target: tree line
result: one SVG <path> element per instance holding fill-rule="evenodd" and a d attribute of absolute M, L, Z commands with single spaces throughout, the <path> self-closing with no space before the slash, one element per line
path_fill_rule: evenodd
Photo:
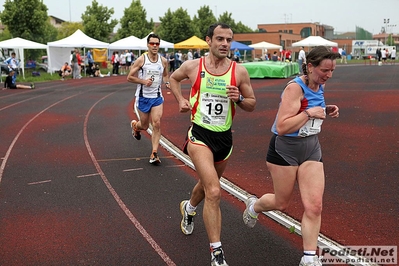
<path fill-rule="evenodd" d="M 114 9 L 101 5 L 95 0 L 86 9 L 81 15 L 81 22 L 63 22 L 61 27 L 57 28 L 51 25 L 48 13 L 48 7 L 40 0 L 10 0 L 5 2 L 3 10 L 0 14 L 0 19 L 5 29 L 0 35 L 0 40 L 4 40 L 17 37 L 41 43 L 45 43 L 55 41 L 67 37 L 73 33 L 78 29 L 82 30 L 86 35 L 98 40 L 110 43 L 132 35 L 141 38 L 145 37 L 149 32 L 155 32 L 164 40 L 175 43 L 185 40 L 194 35 L 204 39 L 209 25 L 219 21 L 226 23 L 232 28 L 234 33 L 255 32 L 241 22 L 237 22 L 232 18 L 232 14 L 226 11 L 216 18 L 209 6 L 205 5 L 199 8 L 196 14 L 191 18 L 186 9 L 180 8 L 174 11 L 168 9 L 162 17 L 159 17 L 160 22 L 160 26 L 155 28 L 153 19 L 148 20 L 146 11 L 142 5 L 140 0 L 132 0 L 129 6 L 124 9 L 123 15 L 119 20 L 113 19 Z M 120 26 L 114 34 L 114 30 L 119 22 Z"/>

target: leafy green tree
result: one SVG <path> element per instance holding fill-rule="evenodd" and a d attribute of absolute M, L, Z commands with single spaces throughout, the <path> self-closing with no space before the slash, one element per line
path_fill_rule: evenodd
<path fill-rule="evenodd" d="M 233 33 L 241 33 L 252 32 L 254 31 L 240 22 L 236 23 L 234 19 L 232 18 L 232 14 L 225 11 L 224 13 L 220 15 L 218 21 L 221 22 L 225 23 L 230 26 L 233 31 Z"/>
<path fill-rule="evenodd" d="M 12 1 L 5 1 L 3 11 L 0 15 L 1 22 L 8 28 L 8 39 L 17 37 L 45 44 L 48 42 L 56 40 L 57 34 L 57 30 L 50 22 L 47 12 L 47 6 L 40 0 L 18 0 Z M 42 49 L 38 50 L 32 50 L 30 49 L 25 51 L 25 58 L 37 59 L 41 55 L 42 55 L 46 52 Z M 6 32 L 2 37 L 7 37 Z"/>
<path fill-rule="evenodd" d="M 169 7 L 164 17 L 160 17 L 161 24 L 156 31 L 160 36 L 163 39 L 170 42 L 177 43 L 189 38 L 196 34 L 198 30 L 196 28 L 193 24 L 191 18 L 186 10 L 182 8 L 178 8 L 176 11 L 172 12 Z"/>
<path fill-rule="evenodd" d="M 201 7 L 200 8 L 197 12 L 199 16 L 195 15 L 194 14 L 193 23 L 196 27 L 198 29 L 197 36 L 198 37 L 202 39 L 205 39 L 209 26 L 215 23 L 216 23 L 217 20 L 209 6 L 206 5 Z"/>
<path fill-rule="evenodd" d="M 41 43 L 46 43 L 51 40 L 51 33 L 54 32 L 52 26 L 48 23 L 47 6 L 40 0 L 17 0 L 13 1 L 9 0 L 4 2 L 4 9 L 0 16 L 3 25 L 6 25 L 12 37 L 18 37 Z"/>
<path fill-rule="evenodd" d="M 148 22 L 146 18 L 147 14 L 140 1 L 141 0 L 132 0 L 131 5 L 127 8 L 125 8 L 123 17 L 120 19 L 120 23 L 121 27 L 118 29 L 117 34 L 118 40 L 132 35 L 139 38 L 143 38 L 147 35 L 154 30 L 154 23 L 152 19 Z"/>
<path fill-rule="evenodd" d="M 97 0 L 93 0 L 91 6 L 87 6 L 85 11 L 81 16 L 85 34 L 93 38 L 106 42 L 110 42 L 110 36 L 113 30 L 118 23 L 118 20 L 110 18 L 115 13 L 113 8 L 108 9 L 108 8 L 98 4 Z"/>
<path fill-rule="evenodd" d="M 80 29 L 80 30 L 84 31 L 84 28 L 81 22 L 63 22 L 59 28 L 58 27 L 58 32 L 57 39 L 62 39 L 67 37 L 76 32 L 76 30 Z"/>
<path fill-rule="evenodd" d="M 234 30 L 232 31 L 235 33 L 247 33 L 254 32 L 254 30 L 253 30 L 247 26 L 245 25 L 244 25 L 241 21 L 237 23 Z"/>
<path fill-rule="evenodd" d="M 387 37 L 386 45 L 391 46 L 395 46 L 395 45 L 392 34 L 389 34 L 388 39 Z"/>
<path fill-rule="evenodd" d="M 11 35 L 10 31 L 9 31 L 7 26 L 5 26 L 5 30 L 4 28 L 3 32 L 0 33 L 0 41 L 7 40 L 12 38 Z"/>

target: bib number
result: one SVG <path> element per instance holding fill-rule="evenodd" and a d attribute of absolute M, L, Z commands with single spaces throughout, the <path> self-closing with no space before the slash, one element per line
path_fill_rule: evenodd
<path fill-rule="evenodd" d="M 207 93 L 203 93 L 201 96 L 201 106 L 202 120 L 204 124 L 213 125 L 224 125 L 228 114 L 229 100 L 227 96 L 217 94 Z"/>

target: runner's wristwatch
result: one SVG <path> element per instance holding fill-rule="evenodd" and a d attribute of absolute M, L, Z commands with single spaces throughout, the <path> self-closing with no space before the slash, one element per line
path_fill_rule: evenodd
<path fill-rule="evenodd" d="M 237 104 L 242 103 L 240 102 L 244 101 L 245 98 L 240 94 L 238 100 L 239 101 L 234 102 Z"/>

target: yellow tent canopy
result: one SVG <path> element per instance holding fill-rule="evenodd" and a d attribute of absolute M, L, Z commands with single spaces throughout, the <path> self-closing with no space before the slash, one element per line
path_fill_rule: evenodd
<path fill-rule="evenodd" d="M 174 49 L 198 49 L 196 48 L 203 49 L 208 49 L 209 47 L 207 43 L 203 40 L 199 38 L 196 36 L 192 36 L 192 37 L 179 43 L 174 44 Z"/>

